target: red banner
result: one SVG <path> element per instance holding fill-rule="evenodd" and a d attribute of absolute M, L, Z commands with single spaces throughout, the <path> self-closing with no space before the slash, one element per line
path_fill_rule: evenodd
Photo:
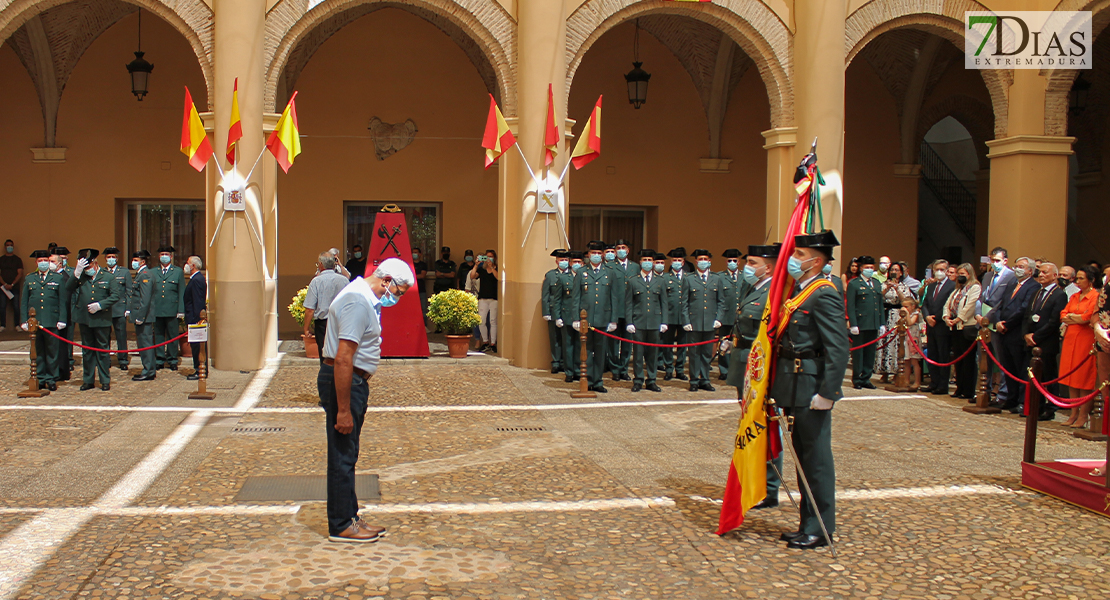
<path fill-rule="evenodd" d="M 381 358 L 413 357 L 427 358 L 430 353 L 418 290 L 423 281 L 419 281 L 403 296 L 396 306 L 382 311 L 382 341 Z M 365 276 L 370 276 L 381 262 L 389 258 L 400 258 L 413 269 L 408 225 L 403 212 L 380 212 L 376 215 L 367 262 Z"/>

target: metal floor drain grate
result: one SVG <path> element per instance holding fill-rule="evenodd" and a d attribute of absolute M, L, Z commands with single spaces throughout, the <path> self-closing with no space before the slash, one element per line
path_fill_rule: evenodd
<path fill-rule="evenodd" d="M 232 430 L 232 433 L 274 433 L 283 432 L 287 429 L 284 427 L 237 427 Z"/>
<path fill-rule="evenodd" d="M 499 432 L 539 432 L 546 431 L 545 427 L 539 426 L 532 427 L 498 427 L 495 429 Z"/>

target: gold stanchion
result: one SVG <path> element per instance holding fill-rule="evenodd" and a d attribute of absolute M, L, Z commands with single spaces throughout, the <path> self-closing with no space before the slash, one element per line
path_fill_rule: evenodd
<path fill-rule="evenodd" d="M 212 400 L 218 395 L 214 392 L 207 391 L 206 384 L 208 369 L 206 351 L 208 337 L 207 332 L 208 325 L 207 320 L 207 311 L 203 309 L 200 313 L 200 318 L 198 325 L 204 325 L 204 341 L 199 344 L 199 351 L 198 390 L 187 397 L 193 399 Z"/>
<path fill-rule="evenodd" d="M 581 362 L 580 381 L 580 387 L 578 391 L 570 393 L 572 398 L 597 398 L 596 393 L 589 389 L 587 373 L 588 366 L 587 361 L 588 352 L 587 347 L 587 333 L 589 329 L 586 309 L 580 310 L 580 358 Z"/>
<path fill-rule="evenodd" d="M 39 388 L 37 373 L 37 350 L 36 346 L 39 323 L 36 317 L 36 312 L 34 308 L 29 308 L 28 328 L 30 343 L 30 379 L 28 382 L 28 389 L 17 393 L 17 397 L 22 398 L 40 398 L 49 395 L 49 390 Z"/>
<path fill-rule="evenodd" d="M 900 318 L 896 326 L 897 330 L 896 341 L 892 342 L 897 344 L 896 353 L 896 359 L 898 366 L 898 370 L 893 385 L 887 386 L 886 390 L 891 392 L 902 393 L 911 391 L 906 370 L 906 358 L 905 354 L 907 329 L 907 314 L 904 308 L 900 310 Z"/>
<path fill-rule="evenodd" d="M 980 375 L 978 384 L 979 388 L 975 405 L 962 407 L 964 411 L 974 414 L 997 414 L 1001 412 L 1000 407 L 990 405 L 990 394 L 992 383 L 989 373 L 987 350 L 990 342 L 991 334 L 989 329 L 981 328 L 979 338 L 987 348 L 982 348 L 979 364 Z M 975 344 L 979 344 L 978 339 Z"/>

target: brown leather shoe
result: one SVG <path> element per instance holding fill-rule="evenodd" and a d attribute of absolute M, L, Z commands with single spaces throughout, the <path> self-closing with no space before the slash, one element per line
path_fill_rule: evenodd
<path fill-rule="evenodd" d="M 380 531 L 376 532 L 369 527 L 361 525 L 359 521 L 353 521 L 349 527 L 338 535 L 329 535 L 329 541 L 338 542 L 365 543 L 372 543 L 378 541 L 380 535 Z"/>

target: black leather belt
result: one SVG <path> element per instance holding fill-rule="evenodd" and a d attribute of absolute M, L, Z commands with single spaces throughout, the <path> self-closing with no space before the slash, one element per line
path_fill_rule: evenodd
<path fill-rule="evenodd" d="M 360 376 L 364 381 L 368 381 L 370 377 L 369 373 L 361 369 L 352 366 L 352 370 L 354 374 Z M 334 359 L 330 358 L 325 358 L 323 362 L 327 365 L 334 367 Z"/>
<path fill-rule="evenodd" d="M 777 357 L 789 360 L 804 360 L 822 358 L 825 354 L 824 350 L 818 351 L 810 349 L 798 352 L 781 346 Z"/>

